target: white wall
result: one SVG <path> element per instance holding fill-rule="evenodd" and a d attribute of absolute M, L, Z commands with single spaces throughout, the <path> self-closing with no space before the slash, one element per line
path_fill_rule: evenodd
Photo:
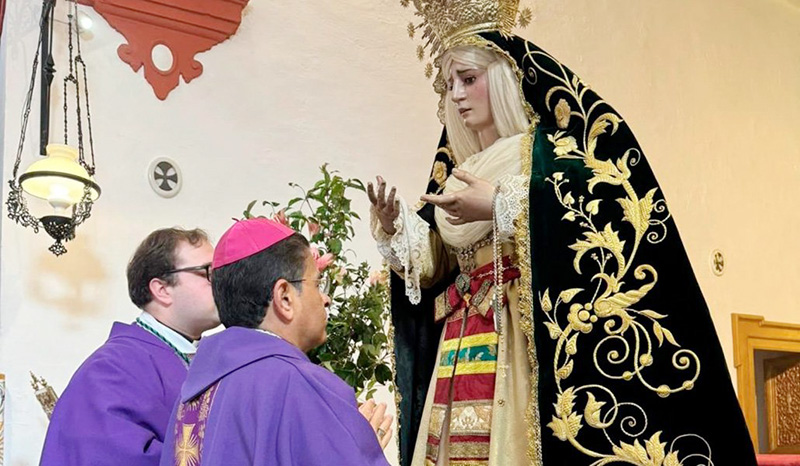
<path fill-rule="evenodd" d="M 7 373 L 6 465 L 36 465 L 47 423 L 28 383 L 28 370 L 46 377 L 60 393 L 81 361 L 106 338 L 112 320 L 130 321 L 137 313 L 127 298 L 123 268 L 136 245 L 150 230 L 167 225 L 202 226 L 217 238 L 251 199 L 288 199 L 288 180 L 307 185 L 318 177 L 315 167 L 327 161 L 347 175 L 365 179 L 382 172 L 412 202 L 424 187 L 440 128 L 435 116 L 436 98 L 424 76 L 404 27 L 413 17 L 394 0 L 252 1 L 236 37 L 198 56 L 205 73 L 188 85 L 182 83 L 164 102 L 155 98 L 148 84 L 117 57 L 116 48 L 125 40 L 94 13 L 94 37 L 82 45 L 90 74 L 99 183 L 105 188 L 92 217 L 80 230 L 67 255 L 54 259 L 47 250 L 48 238 L 3 221 L 0 248 L 0 372 Z M 571 67 L 617 108 L 636 133 L 662 185 L 712 312 L 728 357 L 731 362 L 730 312 L 760 313 L 772 320 L 799 322 L 796 284 L 800 282 L 800 247 L 795 239 L 800 223 L 796 200 L 800 195 L 800 6 L 788 0 L 673 0 L 669 2 L 624 2 L 604 0 L 539 0 L 532 26 L 522 33 Z M 19 117 L 36 40 L 37 2 L 9 0 L 5 29 L 5 119 L 3 155 L 6 176 L 10 173 L 19 130 Z M 179 162 L 186 180 L 181 194 L 170 200 L 159 199 L 150 189 L 144 173 L 151 159 L 165 154 Z M 725 251 L 729 265 L 723 278 L 712 276 L 707 259 L 715 247 Z M 362 257 L 379 263 L 364 224 L 356 248 Z M 35 111 L 28 143 L 25 166 L 33 160 L 39 114 Z M 366 215 L 365 199 L 356 204 Z M 61 118 L 55 103 L 54 121 Z M 52 140 L 59 139 L 57 122 Z"/>

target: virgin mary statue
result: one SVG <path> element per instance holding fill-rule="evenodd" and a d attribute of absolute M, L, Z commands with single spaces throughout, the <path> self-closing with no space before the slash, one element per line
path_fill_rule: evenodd
<path fill-rule="evenodd" d="M 519 0 L 412 0 L 422 23 L 410 28 L 430 39 L 436 72 L 434 88 L 440 94 L 439 117 L 445 125 L 422 204 L 409 205 L 387 192 L 383 178 L 368 189 L 372 205 L 372 228 L 380 251 L 393 269 L 392 297 L 402 465 L 666 466 L 756 466 L 755 455 L 707 305 L 700 290 L 668 206 L 641 147 L 623 118 L 582 80 L 547 52 L 510 32 L 518 18 Z"/>

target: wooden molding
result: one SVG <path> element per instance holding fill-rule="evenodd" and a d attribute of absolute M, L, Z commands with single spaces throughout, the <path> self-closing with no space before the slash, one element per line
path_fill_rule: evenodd
<path fill-rule="evenodd" d="M 759 446 L 756 390 L 755 379 L 755 358 L 754 354 L 755 350 L 789 352 L 800 353 L 800 325 L 765 321 L 763 316 L 739 314 L 732 314 L 734 353 L 734 365 L 737 371 L 737 380 L 738 396 L 752 440 L 754 445 Z"/>
<path fill-rule="evenodd" d="M 164 100 L 179 83 L 179 76 L 187 83 L 203 73 L 203 65 L 195 59 L 195 55 L 208 50 L 235 34 L 240 24 L 242 11 L 250 0 L 79 0 L 79 3 L 93 7 L 111 26 L 125 37 L 128 43 L 119 46 L 118 55 L 124 62 L 129 64 L 135 72 L 144 66 L 144 76 L 159 99 Z M 157 68 L 152 59 L 152 49 L 158 45 L 163 45 L 170 49 L 173 59 L 172 66 L 168 71 Z"/>

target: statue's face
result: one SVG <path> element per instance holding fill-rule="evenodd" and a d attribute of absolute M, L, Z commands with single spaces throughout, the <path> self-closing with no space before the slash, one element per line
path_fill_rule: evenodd
<path fill-rule="evenodd" d="M 495 125 L 491 111 L 488 85 L 488 76 L 486 70 L 478 69 L 457 63 L 454 63 L 450 70 L 450 75 L 448 79 L 448 96 L 454 103 L 467 128 L 473 131 L 479 132 Z"/>

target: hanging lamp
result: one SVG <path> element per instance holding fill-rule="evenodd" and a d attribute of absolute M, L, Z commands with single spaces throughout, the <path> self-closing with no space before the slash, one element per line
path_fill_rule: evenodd
<path fill-rule="evenodd" d="M 10 191 L 6 202 L 9 218 L 24 227 L 31 227 L 36 234 L 43 228 L 55 241 L 48 249 L 58 257 L 67 251 L 63 243 L 75 238 L 75 229 L 90 217 L 93 204 L 99 197 L 101 189 L 94 179 L 95 167 L 88 85 L 85 63 L 81 55 L 80 40 L 75 19 L 78 15 L 76 1 L 68 0 L 68 48 L 69 52 L 68 73 L 63 79 L 63 99 L 64 125 L 63 144 L 46 144 L 49 133 L 49 89 L 55 70 L 51 54 L 53 18 L 56 0 L 44 0 L 40 22 L 39 44 L 34 58 L 30 82 L 24 106 L 23 121 L 12 177 L 9 181 Z M 45 158 L 32 163 L 20 176 L 19 172 L 40 56 L 43 60 L 41 72 L 42 118 L 40 153 L 44 152 Z M 38 217 L 32 215 L 27 206 L 27 196 L 47 200 L 52 210 L 49 214 Z M 74 126 L 78 132 L 74 145 L 70 145 L 70 101 L 74 107 Z"/>

